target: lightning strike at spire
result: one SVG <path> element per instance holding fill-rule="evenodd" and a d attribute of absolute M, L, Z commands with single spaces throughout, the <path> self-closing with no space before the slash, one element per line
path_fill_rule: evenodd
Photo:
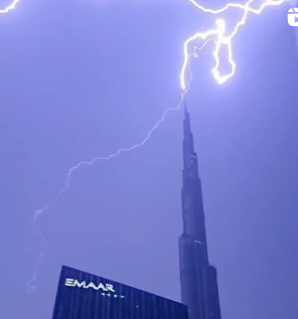
<path fill-rule="evenodd" d="M 239 27 L 245 24 L 247 20 L 248 13 L 260 14 L 267 6 L 278 6 L 289 0 L 267 0 L 261 4 L 259 8 L 255 9 L 250 6 L 255 0 L 249 0 L 246 4 L 230 3 L 220 9 L 215 10 L 204 7 L 194 0 L 186 0 L 188 1 L 201 11 L 205 13 L 217 14 L 226 12 L 230 8 L 238 8 L 244 11 L 242 18 L 236 25 L 230 35 L 226 36 L 225 34 L 226 30 L 226 21 L 222 19 L 216 20 L 217 28 L 203 33 L 197 33 L 187 39 L 184 43 L 184 60 L 180 76 L 180 84 L 183 91 L 186 87 L 185 72 L 191 56 L 189 53 L 189 47 L 191 43 L 198 39 L 206 40 L 206 38 L 216 36 L 216 43 L 213 53 L 215 61 L 215 65 L 212 71 L 213 76 L 219 85 L 224 83 L 235 74 L 236 64 L 233 59 L 232 48 L 232 40 L 239 30 Z M 219 71 L 220 62 L 219 51 L 224 46 L 226 46 L 228 50 L 228 61 L 231 67 L 231 71 L 225 75 L 221 75 Z"/>
<path fill-rule="evenodd" d="M 122 148 L 110 155 L 105 157 L 97 157 L 90 161 L 83 161 L 68 170 L 65 183 L 65 188 L 60 191 L 54 198 L 40 209 L 35 212 L 33 221 L 35 226 L 34 230 L 41 239 L 45 245 L 45 239 L 41 232 L 37 229 L 36 225 L 38 218 L 42 214 L 65 192 L 70 188 L 70 179 L 74 171 L 85 165 L 91 165 L 100 160 L 109 160 L 120 155 L 122 152 L 129 152 L 144 145 L 151 137 L 154 132 L 164 120 L 169 112 L 179 110 L 189 89 L 189 85 L 192 78 L 190 67 L 190 61 L 191 57 L 198 57 L 198 52 L 206 46 L 208 42 L 213 41 L 215 45 L 213 53 L 215 64 L 212 73 L 216 81 L 221 85 L 235 74 L 236 64 L 233 59 L 232 50 L 232 40 L 237 33 L 240 26 L 244 25 L 247 19 L 248 13 L 260 14 L 266 6 L 277 6 L 289 0 L 265 0 L 258 9 L 254 9 L 249 5 L 256 0 L 249 0 L 246 4 L 230 3 L 219 9 L 215 9 L 206 8 L 198 3 L 194 0 L 186 0 L 202 12 L 216 15 L 225 12 L 231 8 L 237 8 L 243 10 L 243 15 L 241 19 L 236 25 L 230 35 L 226 35 L 226 21 L 223 19 L 216 19 L 217 28 L 208 31 L 203 33 L 199 32 L 187 39 L 184 43 L 184 59 L 180 76 L 180 83 L 183 91 L 181 100 L 176 107 L 167 109 L 141 142 L 129 148 Z M 224 45 L 228 50 L 228 61 L 231 67 L 231 71 L 227 74 L 221 75 L 219 71 L 220 61 L 219 52 Z M 39 265 L 45 254 L 43 251 L 38 258 L 32 277 L 28 283 L 28 291 L 34 291 L 34 283 L 36 279 Z M 10 5 L 3 9 L 0 9 L 0 14 L 7 13 L 15 8 L 19 4 L 21 0 L 14 0 Z M 189 45 L 199 39 L 206 40 L 200 48 L 194 46 L 194 52 L 189 54 Z M 187 80 L 187 69 L 189 69 L 190 76 Z"/>
<path fill-rule="evenodd" d="M 34 218 L 34 222 L 36 222 L 39 216 L 45 212 L 52 204 L 58 200 L 60 196 L 68 190 L 70 186 L 70 179 L 74 171 L 78 169 L 82 166 L 89 165 L 89 166 L 96 162 L 100 160 L 109 160 L 120 155 L 121 153 L 125 152 L 129 152 L 146 144 L 146 142 L 150 139 L 152 135 L 159 126 L 165 119 L 168 113 L 173 111 L 177 111 L 180 109 L 186 95 L 188 93 L 189 87 L 193 77 L 190 67 L 190 63 L 188 63 L 185 68 L 186 69 L 188 67 L 190 75 L 185 86 L 186 89 L 182 92 L 181 97 L 179 104 L 175 107 L 169 108 L 165 110 L 161 117 L 151 129 L 147 134 L 147 136 L 139 143 L 132 146 L 128 148 L 124 148 L 118 149 L 118 151 L 105 157 L 96 157 L 90 161 L 84 161 L 80 162 L 76 165 L 69 169 L 66 178 L 65 182 L 65 186 L 51 201 L 47 203 L 40 209 L 35 211 Z M 214 39 L 210 38 L 203 43 L 201 47 L 195 47 L 195 51 L 192 55 L 198 58 L 198 51 L 201 51 L 211 40 L 215 43 Z"/>
<path fill-rule="evenodd" d="M 55 202 L 60 198 L 60 196 L 68 190 L 70 186 L 70 179 L 74 171 L 85 165 L 91 165 L 96 162 L 102 160 L 109 160 L 120 155 L 121 153 L 125 152 L 129 152 L 146 144 L 146 142 L 150 139 L 152 135 L 159 126 L 165 119 L 168 114 L 173 111 L 179 111 L 185 99 L 186 94 L 187 94 L 193 77 L 191 71 L 189 62 L 188 66 L 189 72 L 189 77 L 187 81 L 186 88 L 181 94 L 181 98 L 180 101 L 176 107 L 169 108 L 165 110 L 161 117 L 155 124 L 147 134 L 145 138 L 139 143 L 132 146 L 128 148 L 121 148 L 116 152 L 108 156 L 104 157 L 97 157 L 89 161 L 84 161 L 80 162 L 76 165 L 68 170 L 65 182 L 65 186 L 51 201 L 47 203 L 40 209 L 35 211 L 33 222 L 34 222 L 35 230 L 38 236 L 40 236 L 44 244 L 46 244 L 45 238 L 42 234 L 37 228 L 37 221 L 40 216 Z M 37 278 L 37 275 L 39 268 L 40 263 L 46 252 L 42 252 L 39 256 L 37 260 L 36 265 L 30 280 L 27 283 L 27 290 L 30 294 L 36 289 L 34 284 Z M 198 52 L 202 50 L 210 41 L 215 41 L 212 39 L 207 39 L 201 47 L 195 47 L 195 52 L 192 54 L 198 58 Z"/>

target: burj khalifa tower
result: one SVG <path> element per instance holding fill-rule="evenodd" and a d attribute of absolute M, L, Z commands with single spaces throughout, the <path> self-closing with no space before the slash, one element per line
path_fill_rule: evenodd
<path fill-rule="evenodd" d="M 205 217 L 203 205 L 201 180 L 199 176 L 197 155 L 194 150 L 193 135 L 191 131 L 190 120 L 189 114 L 185 107 L 184 131 L 183 152 L 184 165 L 183 172 L 182 204 L 183 222 L 183 232 L 179 239 L 180 272 L 181 286 L 182 302 L 188 306 L 189 316 L 190 319 L 221 319 L 219 296 L 218 289 L 216 268 L 209 264 L 205 223 Z"/>

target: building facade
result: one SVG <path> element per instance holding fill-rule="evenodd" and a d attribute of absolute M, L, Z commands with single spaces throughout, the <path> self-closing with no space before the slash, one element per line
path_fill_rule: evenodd
<path fill-rule="evenodd" d="M 197 155 L 194 150 L 193 136 L 191 131 L 190 120 L 190 116 L 185 107 L 183 154 L 184 163 L 183 174 L 182 202 L 183 220 L 183 232 L 179 239 L 180 273 L 182 302 L 187 305 L 190 319 L 221 319 L 220 306 L 217 279 L 217 273 L 215 268 L 209 264 L 208 256 L 204 209 L 203 208 L 202 190 L 201 181 L 199 176 Z"/>
<path fill-rule="evenodd" d="M 184 305 L 122 284 L 83 272 L 78 270 L 63 266 L 61 272 L 55 305 L 53 319 L 188 319 L 187 307 Z"/>

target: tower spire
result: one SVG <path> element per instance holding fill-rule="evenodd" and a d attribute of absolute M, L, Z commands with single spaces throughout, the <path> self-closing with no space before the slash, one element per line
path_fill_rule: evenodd
<path fill-rule="evenodd" d="M 201 182 L 199 175 L 197 155 L 194 149 L 193 135 L 191 131 L 190 116 L 187 110 L 185 108 L 184 130 L 183 153 L 184 162 L 183 177 L 182 202 L 183 206 L 183 221 L 185 234 L 189 235 L 203 244 L 205 253 L 204 254 L 204 262 L 208 262 L 207 246 L 206 237 L 204 215 Z"/>
<path fill-rule="evenodd" d="M 191 130 L 190 116 L 188 111 L 187 108 L 186 103 L 185 101 L 184 108 L 184 116 L 185 114 L 184 119 L 184 138 L 185 138 L 190 135 L 192 135 Z"/>
<path fill-rule="evenodd" d="M 184 108 L 184 110 L 185 120 L 188 114 L 189 117 L 189 114 L 187 108 L 187 103 L 185 97 L 183 97 L 184 102 L 183 106 Z"/>
<path fill-rule="evenodd" d="M 187 104 L 185 98 L 184 101 L 184 107 L 183 105 L 184 109 L 184 133 L 186 133 L 186 128 L 188 133 L 191 133 L 190 118 L 189 112 L 188 112 L 187 108 Z"/>
<path fill-rule="evenodd" d="M 194 178 L 195 177 L 199 178 L 198 173 L 197 153 L 194 150 L 194 146 L 193 135 L 191 131 L 190 115 L 186 107 L 186 103 L 185 101 L 184 108 L 184 112 L 185 114 L 183 126 L 184 132 L 183 150 L 184 168 L 184 175 L 188 176 L 189 178 L 192 174 Z"/>

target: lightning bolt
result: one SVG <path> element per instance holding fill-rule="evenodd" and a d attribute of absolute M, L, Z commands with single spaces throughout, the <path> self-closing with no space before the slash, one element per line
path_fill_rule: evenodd
<path fill-rule="evenodd" d="M 179 110 L 189 89 L 190 83 L 193 77 L 190 69 L 191 57 L 198 57 L 198 52 L 204 48 L 211 41 L 214 43 L 215 47 L 212 53 L 215 61 L 215 65 L 211 71 L 218 84 L 222 84 L 235 75 L 236 68 L 236 64 L 233 58 L 232 45 L 232 41 L 236 35 L 240 27 L 245 24 L 249 13 L 260 14 L 267 6 L 278 6 L 290 0 L 263 0 L 258 9 L 251 7 L 251 4 L 257 0 L 248 0 L 245 4 L 233 3 L 229 3 L 223 7 L 216 10 L 204 7 L 194 0 L 186 0 L 200 11 L 206 13 L 216 15 L 227 12 L 230 8 L 239 9 L 243 12 L 242 18 L 235 25 L 230 34 L 226 35 L 226 21 L 223 19 L 216 19 L 216 28 L 203 32 L 198 32 L 184 41 L 183 49 L 184 57 L 180 77 L 180 83 L 182 90 L 181 99 L 179 103 L 176 107 L 168 108 L 147 134 L 145 138 L 139 143 L 127 148 L 122 148 L 114 153 L 104 157 L 96 157 L 90 161 L 83 161 L 72 167 L 68 171 L 65 182 L 65 186 L 52 200 L 47 203 L 40 209 L 35 211 L 33 221 L 35 233 L 41 238 L 45 246 L 46 242 L 44 237 L 37 227 L 37 221 L 40 216 L 69 189 L 71 177 L 76 170 L 84 166 L 91 165 L 100 160 L 109 160 L 125 152 L 129 152 L 145 145 L 155 131 L 165 119 L 170 112 Z M 226 74 L 221 74 L 219 70 L 221 60 L 220 56 L 220 52 L 223 47 L 228 48 L 228 62 L 231 68 L 230 72 Z M 27 288 L 28 292 L 32 292 L 35 288 L 34 284 L 41 261 L 45 255 L 43 251 L 38 257 L 32 277 L 27 284 Z M 11 4 L 4 9 L 0 9 L 0 13 L 7 13 L 15 8 L 19 4 L 21 0 L 14 0 Z M 194 42 L 200 39 L 204 41 L 201 47 L 194 46 Z M 190 53 L 190 46 L 193 45 L 193 52 Z"/>
<path fill-rule="evenodd" d="M 256 0 L 249 0 L 246 4 L 233 3 L 229 3 L 222 8 L 215 10 L 206 8 L 198 3 L 194 0 L 186 0 L 196 7 L 196 8 L 205 13 L 215 14 L 215 15 L 226 12 L 230 8 L 237 8 L 243 10 L 243 15 L 229 35 L 225 35 L 226 29 L 226 21 L 223 19 L 217 19 L 216 22 L 217 28 L 201 33 L 196 33 L 184 42 L 184 59 L 180 76 L 180 82 L 182 90 L 186 90 L 186 69 L 192 54 L 189 54 L 189 46 L 198 39 L 213 39 L 215 43 L 215 47 L 213 54 L 215 61 L 215 65 L 212 71 L 213 76 L 218 84 L 223 84 L 230 78 L 234 76 L 236 69 L 236 64 L 233 59 L 232 48 L 232 41 L 241 26 L 245 24 L 249 13 L 260 14 L 267 6 L 278 6 L 290 0 L 268 0 L 263 2 L 258 9 L 252 8 L 251 5 Z M 231 70 L 226 74 L 222 75 L 219 70 L 220 62 L 220 58 L 219 53 L 223 46 L 226 46 L 228 50 L 228 60 Z"/>
<path fill-rule="evenodd" d="M 181 93 L 181 97 L 180 101 L 176 107 L 169 108 L 165 110 L 161 117 L 155 124 L 147 134 L 145 138 L 139 143 L 132 146 L 128 148 L 122 148 L 117 151 L 116 152 L 105 157 L 100 156 L 95 158 L 90 161 L 83 161 L 72 167 L 68 171 L 65 181 L 65 186 L 52 200 L 47 203 L 40 209 L 36 210 L 34 216 L 33 220 L 34 224 L 34 229 L 37 234 L 42 240 L 44 244 L 47 244 L 44 237 L 37 227 L 37 221 L 40 216 L 55 202 L 60 198 L 60 196 L 68 190 L 70 186 L 70 181 L 71 177 L 75 170 L 76 170 L 83 166 L 89 165 L 89 166 L 100 160 L 109 160 L 120 155 L 121 153 L 125 152 L 129 152 L 143 146 L 151 137 L 153 133 L 157 130 L 160 125 L 165 119 L 167 115 L 171 112 L 180 110 L 180 109 L 184 102 L 190 86 L 193 76 L 191 72 L 190 63 L 188 65 L 189 76 L 187 82 L 186 89 Z M 37 275 L 41 261 L 45 255 L 44 250 L 37 259 L 35 268 L 31 277 L 27 283 L 27 291 L 31 294 L 35 289 L 35 282 L 37 278 Z M 198 58 L 198 52 L 202 50 L 212 39 L 207 39 L 201 47 L 195 47 L 195 51 L 192 55 Z"/>
<path fill-rule="evenodd" d="M 35 211 L 33 222 L 34 222 L 34 227 L 37 234 L 42 240 L 44 244 L 46 243 L 45 239 L 41 232 L 37 229 L 37 221 L 40 216 L 55 202 L 60 198 L 60 196 L 68 190 L 70 186 L 70 180 L 74 172 L 78 169 L 83 166 L 89 166 L 100 160 L 109 160 L 120 155 L 121 153 L 128 152 L 132 151 L 143 146 L 151 137 L 153 133 L 157 130 L 160 125 L 165 119 L 167 115 L 171 112 L 179 110 L 183 104 L 185 96 L 189 90 L 187 89 L 182 93 L 180 101 L 176 107 L 172 107 L 165 110 L 161 117 L 155 124 L 147 134 L 145 138 L 139 143 L 132 146 L 128 148 L 122 148 L 117 151 L 116 152 L 105 157 L 100 156 L 95 158 L 90 161 L 83 161 L 72 167 L 68 171 L 65 182 L 65 186 L 52 200 L 47 203 L 40 209 Z M 41 261 L 45 255 L 44 250 L 39 256 L 37 260 L 36 265 L 31 278 L 27 283 L 27 291 L 30 293 L 35 290 L 35 283 L 37 276 L 38 271 Z M 187 83 L 188 86 L 192 78 L 192 74 Z"/>
<path fill-rule="evenodd" d="M 36 221 L 39 216 L 46 210 L 64 193 L 69 189 L 70 185 L 70 179 L 74 171 L 78 169 L 82 166 L 91 165 L 98 161 L 103 160 L 109 160 L 120 155 L 121 153 L 125 152 L 129 152 L 134 150 L 142 146 L 150 139 L 152 135 L 155 131 L 165 119 L 168 113 L 179 110 L 184 100 L 187 90 L 184 94 L 183 93 L 179 104 L 175 107 L 169 108 L 163 113 L 161 117 L 151 129 L 147 134 L 145 138 L 139 143 L 132 146 L 128 148 L 123 148 L 119 149 L 116 152 L 105 157 L 96 157 L 90 161 L 84 161 L 80 162 L 76 165 L 68 170 L 68 173 L 66 177 L 65 184 L 65 188 L 60 191 L 56 196 L 41 209 L 37 210 L 34 215 L 34 221 Z"/>
<path fill-rule="evenodd" d="M 12 3 L 5 8 L 4 9 L 0 9 L 0 14 L 7 13 L 12 10 L 15 9 L 17 5 L 18 5 L 21 0 L 14 0 Z"/>

